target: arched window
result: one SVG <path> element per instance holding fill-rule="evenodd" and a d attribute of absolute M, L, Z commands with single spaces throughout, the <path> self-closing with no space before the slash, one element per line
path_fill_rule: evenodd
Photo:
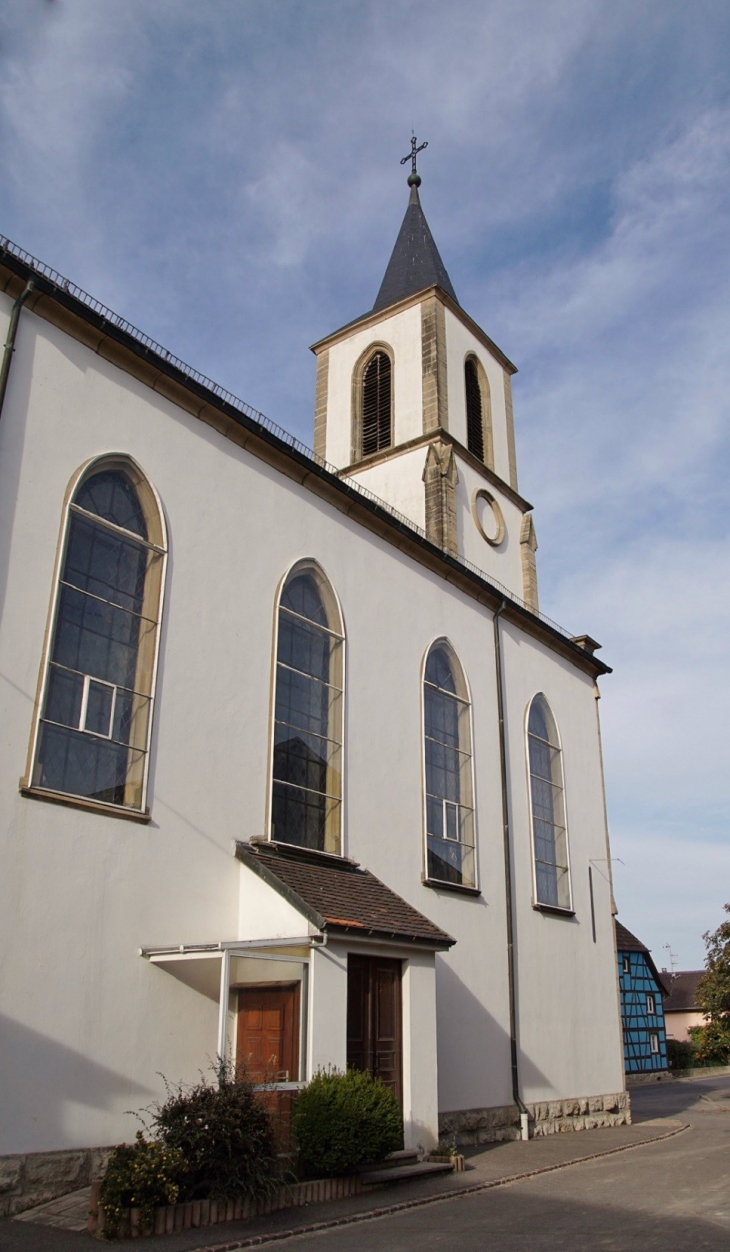
<path fill-rule="evenodd" d="M 470 711 L 470 704 L 463 672 L 448 643 L 442 639 L 433 645 L 427 657 L 424 678 L 424 710 L 427 876 L 431 880 L 471 886 L 475 883 L 474 828 Z"/>
<path fill-rule="evenodd" d="M 329 584 L 315 565 L 306 563 L 295 566 L 284 585 L 279 602 L 275 694 L 271 819 L 272 840 L 339 854 L 340 850 L 342 767 L 343 639 L 339 610 Z"/>
<path fill-rule="evenodd" d="M 384 350 L 377 350 L 366 364 L 362 377 L 361 420 L 361 456 L 367 456 L 390 446 L 392 441 L 392 371 L 390 358 Z"/>
<path fill-rule="evenodd" d="M 479 460 L 493 468 L 493 460 L 491 422 L 491 406 L 488 380 L 483 369 L 475 356 L 471 355 L 466 358 L 464 368 L 467 429 L 467 447 Z"/>
<path fill-rule="evenodd" d="M 530 785 L 535 877 L 535 903 L 565 909 L 571 909 L 571 896 L 563 781 L 562 754 L 556 724 L 544 694 L 537 694 L 531 703 L 528 720 L 528 738 Z"/>
<path fill-rule="evenodd" d="M 164 525 L 155 495 L 135 464 L 123 458 L 108 458 L 87 468 L 73 494 L 68 513 L 31 781 L 33 787 L 139 811 L 144 807 L 165 554 Z"/>

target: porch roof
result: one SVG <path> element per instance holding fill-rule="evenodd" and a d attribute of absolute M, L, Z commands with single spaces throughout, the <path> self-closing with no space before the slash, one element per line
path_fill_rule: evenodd
<path fill-rule="evenodd" d="M 409 904 L 374 875 L 351 860 L 263 840 L 246 844 L 238 842 L 235 849 L 238 859 L 293 905 L 312 923 L 327 933 L 378 937 L 448 949 L 456 940 Z"/>

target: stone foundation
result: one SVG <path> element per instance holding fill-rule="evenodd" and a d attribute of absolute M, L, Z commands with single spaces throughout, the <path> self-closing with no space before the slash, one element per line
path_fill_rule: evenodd
<path fill-rule="evenodd" d="M 0 1217 L 9 1217 L 88 1185 L 104 1172 L 107 1159 L 113 1148 L 108 1147 L 0 1156 Z"/>
<path fill-rule="evenodd" d="M 531 1137 L 542 1137 L 551 1134 L 593 1129 L 631 1123 L 630 1100 L 627 1091 L 614 1094 L 573 1098 L 528 1104 Z M 482 1144 L 520 1139 L 520 1113 L 515 1105 L 444 1112 L 439 1115 L 439 1137 L 445 1140 L 453 1139 L 458 1146 L 477 1146 Z"/>

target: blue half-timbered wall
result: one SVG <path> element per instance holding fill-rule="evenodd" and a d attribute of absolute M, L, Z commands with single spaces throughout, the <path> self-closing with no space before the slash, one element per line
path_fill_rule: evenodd
<path fill-rule="evenodd" d="M 662 998 L 663 990 L 658 984 L 643 952 L 618 950 L 618 965 L 623 1031 L 625 1072 L 633 1073 L 667 1070 L 667 1056 L 666 1037 Z M 654 1012 L 650 1012 L 651 1002 L 649 997 L 653 997 Z M 656 1041 L 652 1049 L 652 1035 Z"/>

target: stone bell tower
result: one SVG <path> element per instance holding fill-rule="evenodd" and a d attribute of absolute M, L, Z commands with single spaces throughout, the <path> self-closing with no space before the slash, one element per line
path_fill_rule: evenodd
<path fill-rule="evenodd" d="M 537 610 L 536 541 L 530 505 L 518 492 L 510 377 L 517 369 L 461 307 L 420 205 L 415 137 L 412 143 L 409 204 L 372 310 L 312 346 L 317 358 L 314 449 L 344 477 L 356 480 L 417 524 L 443 550 L 464 557 Z"/>

